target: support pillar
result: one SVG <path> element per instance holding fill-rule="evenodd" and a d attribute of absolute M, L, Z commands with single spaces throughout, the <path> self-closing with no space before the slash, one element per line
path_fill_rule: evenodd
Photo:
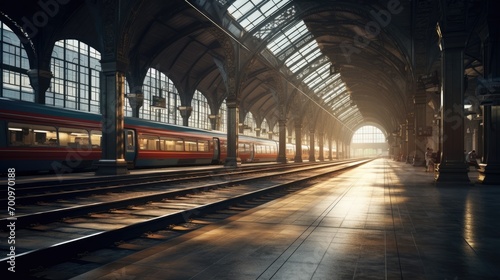
<path fill-rule="evenodd" d="M 45 104 L 46 92 L 50 85 L 53 76 L 51 71 L 47 70 L 39 69 L 32 69 L 27 71 L 28 76 L 30 81 L 30 85 L 31 85 L 34 91 L 35 103 L 40 104 Z"/>
<path fill-rule="evenodd" d="M 411 164 L 412 164 L 414 159 L 415 153 L 415 141 L 414 124 L 413 126 L 414 121 L 413 116 L 409 116 L 409 119 L 407 119 L 406 127 L 407 145 L 406 144 L 407 148 L 406 154 L 407 153 L 406 163 Z"/>
<path fill-rule="evenodd" d="M 183 122 L 183 126 L 187 127 L 188 125 L 189 127 L 189 118 L 192 112 L 192 107 L 190 106 L 178 106 L 177 110 L 178 109 L 181 115 Z"/>
<path fill-rule="evenodd" d="M 296 146 L 296 151 L 295 155 L 294 162 L 299 163 L 303 162 L 302 155 L 302 131 L 301 133 L 302 124 L 300 120 L 296 120 L 295 123 L 295 132 L 296 142 L 295 140 Z"/>
<path fill-rule="evenodd" d="M 415 128 L 415 155 L 413 163 L 414 166 L 425 166 L 425 155 L 427 142 L 426 139 L 426 91 L 419 91 L 414 97 L 414 110 L 415 114 L 414 118 Z"/>
<path fill-rule="evenodd" d="M 285 163 L 287 162 L 286 153 L 286 119 L 281 119 L 278 121 L 279 127 L 279 145 L 277 161 L 279 163 Z"/>
<path fill-rule="evenodd" d="M 500 20 L 497 12 L 500 7 L 499 1 L 489 0 L 488 3 L 489 6 L 487 18 L 487 29 L 483 31 L 484 51 L 484 57 L 483 61 L 485 61 L 484 70 L 486 80 L 483 83 L 483 87 L 479 91 L 481 103 L 483 106 L 484 143 L 486 164 L 480 169 L 479 180 L 482 184 L 500 185 L 500 149 L 498 143 L 500 143 L 500 49 Z"/>
<path fill-rule="evenodd" d="M 255 129 L 256 137 L 260 137 L 261 135 L 261 129 L 262 128 L 258 127 L 256 128 Z"/>
<path fill-rule="evenodd" d="M 115 61 L 103 62 L 100 63 L 102 68 L 101 77 L 101 95 L 102 131 L 102 154 L 101 158 L 97 164 L 97 168 L 96 175 L 113 175 L 128 174 L 127 164 L 124 158 L 124 100 L 125 90 L 124 86 L 125 78 L 124 72 L 118 71 Z"/>
<path fill-rule="evenodd" d="M 464 154 L 464 119 L 463 110 L 464 88 L 464 61 L 463 57 L 467 33 L 458 31 L 445 33 L 441 31 L 440 45 L 442 52 L 442 85 L 441 102 L 442 106 L 441 117 L 442 124 L 441 128 L 442 142 L 442 159 L 437 169 L 436 182 L 441 183 L 468 183 L 470 182 L 467 172 L 467 167 Z"/>
<path fill-rule="evenodd" d="M 500 141 L 500 104 L 493 106 L 484 106 L 484 122 L 485 128 L 488 132 L 486 142 L 487 148 L 488 146 L 486 157 L 486 164 L 483 164 L 479 172 L 479 182 L 486 185 L 500 185 L 500 151 L 498 144 Z M 496 94 L 500 94 L 500 90 L 499 92 Z"/>
<path fill-rule="evenodd" d="M 315 142 L 314 131 L 312 128 L 310 131 L 310 136 L 309 153 L 309 162 L 314 162 L 316 161 L 315 156 Z"/>
<path fill-rule="evenodd" d="M 401 144 L 400 143 L 401 156 L 399 160 L 405 162 L 408 156 L 407 153 L 407 143 L 408 139 L 406 127 L 406 124 L 401 124 L 400 126 Z"/>
<path fill-rule="evenodd" d="M 339 141 L 337 138 L 336 143 L 336 155 L 335 159 L 339 160 L 340 159 L 339 154 L 340 148 Z"/>
<path fill-rule="evenodd" d="M 227 157 L 225 163 L 225 167 L 229 167 L 233 168 L 241 165 L 241 160 L 238 154 L 238 133 L 239 117 L 239 113 L 238 102 L 235 100 L 230 100 L 226 100 L 227 112 Z"/>
<path fill-rule="evenodd" d="M 208 116 L 210 124 L 211 130 L 219 130 L 219 124 L 220 116 L 217 114 L 212 114 L 208 115 Z"/>
<path fill-rule="evenodd" d="M 328 158 L 331 162 L 333 159 L 332 151 L 333 147 L 333 142 L 331 137 L 329 137 L 328 140 L 328 144 L 329 150 L 328 154 Z"/>
<path fill-rule="evenodd" d="M 324 133 L 319 133 L 318 146 L 319 144 L 319 161 L 324 161 L 324 146 L 323 148 L 324 142 L 323 144 L 324 138 L 323 140 L 324 136 Z"/>
<path fill-rule="evenodd" d="M 142 92 L 138 91 L 134 92 L 136 93 L 130 93 L 126 95 L 132 110 L 132 117 L 136 118 L 140 118 L 139 117 L 140 108 L 143 106 L 144 100 L 144 95 Z"/>

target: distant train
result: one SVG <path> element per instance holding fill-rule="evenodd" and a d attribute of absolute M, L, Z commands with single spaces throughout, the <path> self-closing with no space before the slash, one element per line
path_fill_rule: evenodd
<path fill-rule="evenodd" d="M 0 170 L 14 168 L 18 171 L 56 171 L 61 169 L 74 171 L 94 168 L 101 157 L 101 140 L 102 134 L 101 115 L 20 101 L 0 98 Z M 227 135 L 221 132 L 204 130 L 133 118 L 124 117 L 124 143 L 125 159 L 130 168 L 195 165 L 223 164 L 227 156 Z M 238 135 L 238 154 L 243 163 L 276 161 L 278 154 L 278 142 L 274 140 Z M 287 149 L 287 158 L 293 160 L 296 149 Z M 308 160 L 308 147 L 303 152 L 303 159 Z"/>

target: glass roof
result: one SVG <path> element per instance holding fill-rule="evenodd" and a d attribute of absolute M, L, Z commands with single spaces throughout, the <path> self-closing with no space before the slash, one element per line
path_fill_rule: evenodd
<path fill-rule="evenodd" d="M 277 55 L 286 49 L 287 49 L 298 39 L 304 35 L 309 33 L 307 28 L 303 21 L 300 21 L 290 28 L 289 28 L 284 32 L 280 32 L 280 35 L 267 45 L 268 49 L 274 54 Z"/>
<path fill-rule="evenodd" d="M 241 25 L 245 30 L 249 31 L 260 24 L 267 18 L 271 15 L 290 2 L 292 0 L 236 0 L 228 9 L 228 11 Z"/>
<path fill-rule="evenodd" d="M 330 73 L 331 62 L 327 59 L 322 59 L 323 55 L 320 50 L 316 40 L 305 41 L 311 35 L 304 22 L 299 19 L 295 24 L 278 29 L 277 33 L 273 36 L 271 41 L 267 44 L 267 48 L 277 57 L 283 57 L 284 63 L 288 68 L 292 72 L 302 79 L 305 84 L 319 96 L 323 98 L 325 104 L 330 104 L 332 109 L 337 115 L 340 121 L 344 121 L 349 118 L 361 116 L 356 106 L 351 105 L 350 97 L 344 83 L 340 78 L 340 74 L 334 74 Z M 250 31 L 291 2 L 291 0 L 236 0 L 227 10 L 241 25 L 245 30 Z"/>

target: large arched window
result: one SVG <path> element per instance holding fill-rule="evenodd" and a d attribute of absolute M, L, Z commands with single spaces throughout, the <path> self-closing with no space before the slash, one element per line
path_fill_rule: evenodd
<path fill-rule="evenodd" d="M 388 145 L 384 133 L 378 128 L 374 126 L 370 125 L 365 125 L 367 126 L 360 127 L 354 134 L 352 138 L 351 145 L 351 152 L 352 156 L 357 157 L 388 155 Z"/>
<path fill-rule="evenodd" d="M 182 124 L 182 118 L 177 109 L 180 104 L 179 94 L 173 83 L 165 74 L 154 68 L 150 68 L 147 73 L 143 84 L 144 102 L 139 111 L 139 118 L 173 124 Z M 153 96 L 165 98 L 166 108 L 153 107 Z M 125 116 L 132 116 L 132 110 L 128 101 L 125 101 Z"/>
<path fill-rule="evenodd" d="M 385 136 L 381 130 L 374 126 L 368 125 L 360 128 L 355 132 L 352 139 L 352 143 L 385 143 Z"/>
<path fill-rule="evenodd" d="M 0 22 L 1 26 L 0 31 L 0 37 L 1 41 L 0 48 L 1 51 L 0 62 L 2 70 L 0 92 L 0 96 L 3 97 L 21 100 L 34 102 L 34 92 L 31 86 L 27 73 L 29 69 L 29 62 L 25 51 L 18 37 L 4 24 Z"/>
<path fill-rule="evenodd" d="M 222 131 L 227 131 L 227 110 L 226 101 L 224 100 L 221 105 L 218 116 L 218 125 L 217 130 Z"/>
<path fill-rule="evenodd" d="M 51 69 L 53 76 L 50 87 L 46 93 L 46 104 L 61 107 L 99 113 L 100 95 L 99 97 L 100 86 L 99 78 L 101 69 L 100 62 L 101 55 L 98 51 L 84 43 L 76 40 L 61 40 L 56 43 L 52 54 Z"/>
<path fill-rule="evenodd" d="M 210 123 L 208 116 L 210 113 L 210 111 L 206 97 L 200 92 L 196 90 L 193 97 L 191 104 L 192 108 L 192 112 L 188 123 L 190 127 L 195 127 L 203 129 L 207 129 L 207 130 L 211 128 Z"/>
<path fill-rule="evenodd" d="M 244 135 L 255 136 L 255 128 L 256 126 L 254 118 L 252 113 L 250 112 L 249 111 L 246 115 L 244 120 L 240 120 L 240 123 L 243 127 L 243 133 Z"/>

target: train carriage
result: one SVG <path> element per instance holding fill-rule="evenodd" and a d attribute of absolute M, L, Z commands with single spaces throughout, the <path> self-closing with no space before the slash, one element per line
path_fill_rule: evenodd
<path fill-rule="evenodd" d="M 101 156 L 101 138 L 100 115 L 88 114 L 87 118 L 82 118 L 80 112 L 71 110 L 61 110 L 56 108 L 43 106 L 27 102 L 13 101 L 0 98 L 0 167 L 3 171 L 7 168 L 15 168 L 19 171 L 53 170 L 70 169 L 74 170 L 90 168 Z"/>
<path fill-rule="evenodd" d="M 0 169 L 14 168 L 18 171 L 38 171 L 69 172 L 94 168 L 102 153 L 101 144 L 102 132 L 101 123 L 102 115 L 36 104 L 28 102 L 0 98 Z M 125 158 L 130 168 L 218 164 L 224 163 L 227 156 L 227 135 L 222 132 L 205 130 L 126 117 L 124 123 L 124 150 Z M 276 161 L 278 154 L 278 142 L 273 140 L 241 135 L 239 139 L 238 153 L 243 163 L 252 162 Z"/>

